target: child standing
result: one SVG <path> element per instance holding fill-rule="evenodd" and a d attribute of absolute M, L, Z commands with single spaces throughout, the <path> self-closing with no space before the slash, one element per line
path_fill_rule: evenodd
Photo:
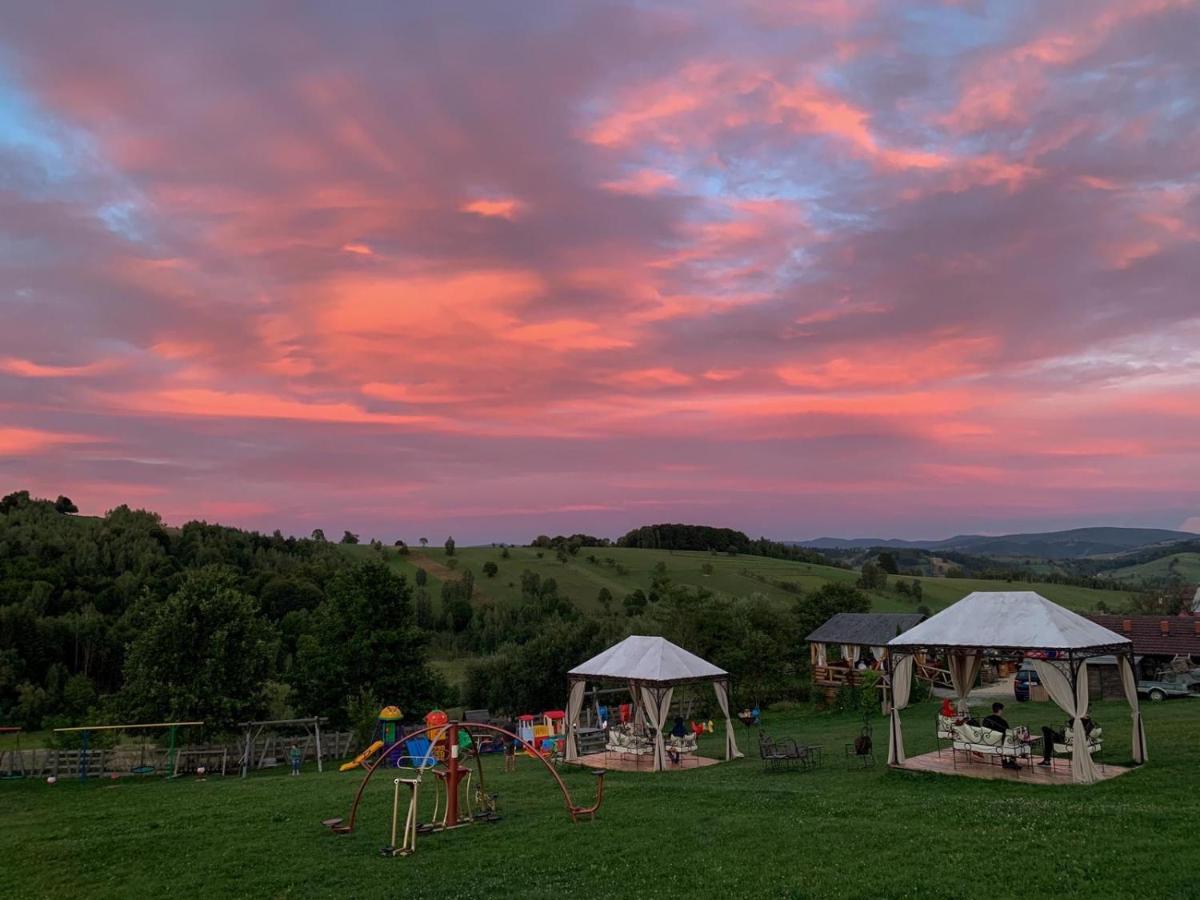
<path fill-rule="evenodd" d="M 515 771 L 516 766 L 515 747 L 515 741 L 510 734 L 503 735 L 504 759 L 504 770 L 507 772 Z M 517 726 L 515 722 L 509 721 L 505 726 L 508 731 L 515 731 Z"/>
<path fill-rule="evenodd" d="M 297 776 L 300 774 L 300 769 L 302 758 L 302 754 L 299 748 L 293 743 L 289 751 L 289 757 L 291 765 L 291 776 Z"/>

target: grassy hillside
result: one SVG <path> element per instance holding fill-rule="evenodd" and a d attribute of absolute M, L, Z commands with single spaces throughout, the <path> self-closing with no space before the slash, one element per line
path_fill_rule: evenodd
<path fill-rule="evenodd" d="M 520 574 L 526 569 L 556 580 L 560 592 L 585 608 L 597 608 L 599 591 L 606 586 L 618 604 L 632 590 L 648 588 L 660 563 L 674 583 L 704 587 L 712 591 L 743 596 L 756 593 L 784 602 L 795 594 L 770 582 L 786 582 L 811 592 L 832 581 L 855 582 L 859 574 L 855 571 L 800 562 L 746 555 L 731 556 L 694 551 L 676 551 L 618 548 L 584 548 L 561 564 L 552 550 L 523 547 L 509 548 L 510 559 L 503 559 L 499 548 L 458 548 L 458 572 L 448 570 L 443 549 L 412 550 L 409 556 L 400 556 L 389 548 L 386 552 L 392 566 L 412 579 L 418 566 L 427 569 L 431 594 L 436 597 L 440 581 L 469 569 L 475 574 L 477 595 L 482 599 L 520 598 Z M 1033 590 L 1060 604 L 1081 611 L 1092 610 L 1101 599 L 1110 607 L 1123 601 L 1125 593 L 1042 583 L 1014 585 L 1000 580 L 920 578 L 924 596 L 920 603 L 936 611 L 977 590 Z M 912 610 L 918 603 L 889 590 L 871 592 L 874 607 L 882 611 Z M 500 569 L 495 578 L 487 578 L 482 571 L 485 562 L 494 560 Z M 361 555 L 376 552 L 365 546 L 347 547 L 348 552 Z M 706 575 L 702 567 L 710 564 L 713 573 Z"/>
<path fill-rule="evenodd" d="M 6 895 L 14 897 L 416 897 L 808 897 L 819 898 L 1200 897 L 1200 873 L 1192 863 L 1200 801 L 1193 749 L 1200 740 L 1200 705 L 1183 701 L 1148 705 L 1144 714 L 1151 762 L 1139 770 L 1093 786 L 1037 786 L 1035 773 L 1018 783 L 891 771 L 884 764 L 886 719 L 874 719 L 878 764 L 872 769 L 847 770 L 841 748 L 858 734 L 857 716 L 766 711 L 766 731 L 824 746 L 824 766 L 814 772 L 765 775 L 755 753 L 754 732 L 737 731 L 746 759 L 707 768 L 667 773 L 609 773 L 601 812 L 594 823 L 571 824 L 550 778 L 533 760 L 521 759 L 511 774 L 493 757 L 484 771 L 489 791 L 498 792 L 502 822 L 418 838 L 416 855 L 384 860 L 377 852 L 388 840 L 392 785 L 386 776 L 373 780 L 366 794 L 359 831 L 350 837 L 333 836 L 319 822 L 346 813 L 361 776 L 308 769 L 297 779 L 273 769 L 253 777 L 161 780 L 0 782 L 5 825 L 0 834 Z M 1092 712 L 1106 727 L 1105 762 L 1124 765 L 1129 757 L 1128 709 L 1120 702 L 1098 702 Z M 934 705 L 926 702 L 902 713 L 909 754 L 932 751 Z M 1020 704 L 1009 719 L 1032 726 L 1062 718 L 1052 704 Z M 563 767 L 576 801 L 590 800 L 593 779 L 586 771 Z M 425 787 L 423 821 L 430 817 L 434 791 Z M 701 751 L 715 755 L 719 736 L 707 737 Z"/>
<path fill-rule="evenodd" d="M 1113 527 L 1101 526 L 1040 533 L 1021 533 L 997 536 L 961 535 L 940 541 L 920 541 L 824 538 L 802 544 L 821 549 L 866 549 L 875 547 L 941 550 L 952 550 L 968 554 L 1002 558 L 1072 559 L 1120 554 L 1148 546 L 1195 539 L 1195 535 L 1189 532 L 1158 529 Z"/>
<path fill-rule="evenodd" d="M 1108 573 L 1116 578 L 1124 580 L 1155 579 L 1165 579 L 1176 576 L 1188 582 L 1200 582 L 1200 553 L 1188 552 L 1163 557 L 1143 563 L 1121 568 Z"/>

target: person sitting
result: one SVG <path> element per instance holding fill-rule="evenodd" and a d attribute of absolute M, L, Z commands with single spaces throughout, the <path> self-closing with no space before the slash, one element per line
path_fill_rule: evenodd
<path fill-rule="evenodd" d="M 1052 766 L 1051 757 L 1055 743 L 1065 743 L 1067 731 L 1072 727 L 1072 722 L 1068 719 L 1062 730 L 1056 730 L 1049 726 L 1042 726 L 1042 738 L 1043 758 L 1039 765 L 1045 767 Z M 1096 725 L 1090 716 L 1083 716 L 1082 721 L 1086 738 L 1090 736 Z"/>
<path fill-rule="evenodd" d="M 1002 715 L 1004 704 L 996 701 L 992 706 L 992 714 L 984 718 L 982 726 L 1001 733 L 1001 744 L 1010 728 L 1010 725 Z M 1015 760 L 1007 757 L 1002 757 L 1002 767 L 1012 769 L 1018 769 L 1019 767 Z"/>
<path fill-rule="evenodd" d="M 680 743 L 687 733 L 687 729 L 681 716 L 676 716 L 674 722 L 672 729 L 667 733 L 669 737 L 677 740 L 669 744 L 666 749 L 669 760 L 674 765 L 680 765 L 681 757 Z"/>

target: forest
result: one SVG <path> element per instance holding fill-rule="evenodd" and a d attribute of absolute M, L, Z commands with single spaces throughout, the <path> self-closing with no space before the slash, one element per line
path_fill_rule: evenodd
<path fill-rule="evenodd" d="M 119 506 L 102 517 L 79 517 L 68 497 L 41 501 L 20 490 L 0 500 L 0 723 L 35 729 L 90 722 L 203 719 L 211 732 L 226 731 L 245 718 L 324 714 L 337 726 L 357 725 L 387 701 L 409 710 L 461 704 L 510 711 L 555 707 L 563 702 L 566 669 L 630 633 L 662 634 L 728 669 L 740 694 L 759 703 L 806 691 L 807 650 L 802 637 L 834 612 L 868 610 L 869 598 L 849 585 L 831 584 L 795 596 L 786 610 L 761 596 L 736 597 L 672 583 L 665 573 L 656 574 L 645 587 L 587 608 L 559 592 L 555 579 L 524 571 L 518 600 L 488 600 L 476 595 L 474 573 L 466 568 L 443 580 L 438 598 L 389 567 L 389 555 L 409 553 L 402 541 L 389 548 L 374 540 L 367 554 L 351 554 L 316 531 L 310 539 L 269 535 L 196 521 L 169 528 L 156 513 Z M 472 659 L 460 692 L 428 664 L 433 643 Z M 743 546 L 751 553 L 763 546 L 747 539 Z"/>

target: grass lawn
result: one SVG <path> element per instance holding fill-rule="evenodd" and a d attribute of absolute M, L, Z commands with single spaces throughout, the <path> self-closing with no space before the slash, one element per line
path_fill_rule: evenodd
<path fill-rule="evenodd" d="M 746 760 L 677 774 L 611 773 L 597 822 L 571 825 L 549 778 L 531 759 L 506 776 L 498 758 L 489 758 L 489 787 L 499 793 L 503 822 L 418 838 L 418 853 L 409 859 L 382 859 L 376 852 L 386 842 L 391 786 L 382 775 L 370 786 L 358 834 L 338 838 L 321 827 L 320 819 L 346 813 L 359 775 L 309 771 L 299 779 L 271 773 L 248 778 L 43 783 L 29 780 L 0 783 L 0 852 L 6 895 L 16 897 L 86 896 L 521 897 L 549 894 L 576 897 L 995 897 L 1051 896 L 1193 898 L 1200 895 L 1195 845 L 1200 796 L 1194 749 L 1200 744 L 1200 702 L 1174 701 L 1145 707 L 1151 764 L 1136 772 L 1093 786 L 1046 786 L 889 771 L 885 765 L 885 719 L 874 720 L 879 766 L 869 771 L 846 771 L 841 747 L 858 732 L 856 717 L 803 710 L 766 713 L 767 731 L 825 745 L 824 769 L 767 776 L 754 756 L 754 733 L 737 726 Z M 1129 716 L 1122 703 L 1102 702 L 1093 711 L 1105 728 L 1107 762 L 1128 760 Z M 932 750 L 933 703 L 904 711 L 909 754 Z M 1010 704 L 1009 720 L 1037 726 L 1062 719 L 1049 704 Z M 592 776 L 572 769 L 567 776 L 580 801 L 591 796 Z"/>

